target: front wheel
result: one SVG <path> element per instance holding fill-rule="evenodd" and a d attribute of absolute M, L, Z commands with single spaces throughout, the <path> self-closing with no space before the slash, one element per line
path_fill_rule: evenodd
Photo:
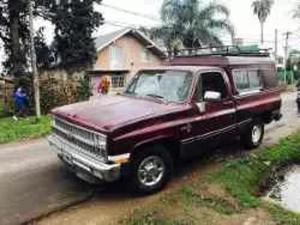
<path fill-rule="evenodd" d="M 133 160 L 131 168 L 131 185 L 134 191 L 139 193 L 146 194 L 150 194 L 160 190 L 167 182 L 170 178 L 172 172 L 173 166 L 172 159 L 170 155 L 164 148 L 160 147 L 153 147 L 153 148 L 142 150 L 143 152 L 138 154 Z"/>
<path fill-rule="evenodd" d="M 260 121 L 254 121 L 248 129 L 245 134 L 242 135 L 243 144 L 244 143 L 246 148 L 250 149 L 259 147 L 261 145 L 264 135 L 264 124 Z"/>

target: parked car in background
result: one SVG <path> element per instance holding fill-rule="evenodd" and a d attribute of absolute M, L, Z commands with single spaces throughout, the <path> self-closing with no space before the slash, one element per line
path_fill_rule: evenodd
<path fill-rule="evenodd" d="M 62 107 L 53 110 L 53 132 L 48 141 L 60 158 L 80 177 L 84 179 L 91 176 L 103 181 L 109 182 L 117 180 L 121 177 L 128 179 L 134 190 L 143 193 L 152 193 L 161 189 L 171 177 L 175 161 L 188 159 L 196 156 L 200 156 L 211 147 L 221 143 L 229 137 L 239 136 L 247 148 L 257 148 L 262 142 L 264 134 L 264 125 L 280 118 L 281 99 L 275 76 L 275 64 L 266 54 L 234 53 L 226 52 L 206 54 L 200 54 L 196 51 L 188 50 L 188 54 L 184 53 L 180 56 L 175 57 L 167 66 L 142 70 L 133 78 L 123 94 L 116 96 L 102 96 L 91 101 Z"/>

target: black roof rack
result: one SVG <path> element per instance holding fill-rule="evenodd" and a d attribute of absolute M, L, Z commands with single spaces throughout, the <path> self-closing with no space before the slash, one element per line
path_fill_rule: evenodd
<path fill-rule="evenodd" d="M 240 56 L 265 57 L 269 57 L 270 55 L 270 49 L 248 49 L 241 47 L 232 45 L 228 45 L 228 46 L 205 47 L 206 48 L 187 48 L 183 49 L 175 50 L 172 52 L 168 52 L 168 54 L 171 58 L 174 57 L 179 57 L 198 56 L 212 56 L 210 55 L 219 56 Z"/>

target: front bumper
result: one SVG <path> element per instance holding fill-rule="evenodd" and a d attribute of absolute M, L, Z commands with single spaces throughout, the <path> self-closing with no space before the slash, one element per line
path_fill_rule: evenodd
<path fill-rule="evenodd" d="M 52 149 L 58 154 L 59 158 L 63 160 L 66 163 L 73 168 L 78 168 L 97 178 L 105 182 L 112 182 L 118 180 L 120 177 L 121 165 L 116 163 L 111 164 L 105 163 L 101 161 L 91 157 L 81 152 L 81 150 L 76 146 L 64 140 L 56 135 L 51 135 L 48 139 L 49 144 Z"/>

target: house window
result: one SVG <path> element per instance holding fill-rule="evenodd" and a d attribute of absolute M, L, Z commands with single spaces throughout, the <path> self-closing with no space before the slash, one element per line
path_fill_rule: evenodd
<path fill-rule="evenodd" d="M 121 70 L 124 66 L 124 61 L 125 63 L 123 49 L 121 47 L 114 45 L 109 48 L 110 50 L 110 68 L 112 69 L 121 68 Z"/>
<path fill-rule="evenodd" d="M 142 61 L 145 62 L 151 62 L 152 60 L 152 56 L 150 51 L 146 48 L 142 46 L 141 53 Z"/>
<path fill-rule="evenodd" d="M 119 75 L 112 75 L 111 79 L 112 87 L 115 88 L 123 88 L 125 85 L 125 75 L 121 75 L 117 74 Z"/>
<path fill-rule="evenodd" d="M 235 84 L 236 87 L 240 94 L 241 93 L 246 93 L 250 91 L 259 91 L 262 87 L 262 80 L 259 72 L 257 71 L 259 70 L 236 70 L 234 71 L 233 72 L 233 76 Z"/>

